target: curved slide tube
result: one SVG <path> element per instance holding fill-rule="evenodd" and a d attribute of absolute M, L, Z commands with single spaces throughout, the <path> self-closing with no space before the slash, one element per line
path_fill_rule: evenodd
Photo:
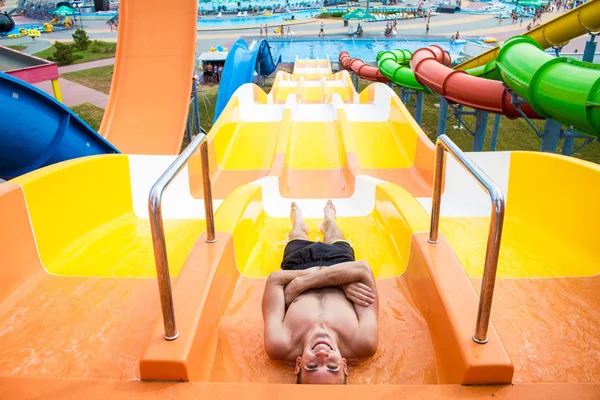
<path fill-rule="evenodd" d="M 538 27 L 531 30 L 524 35 L 533 39 L 545 49 L 554 46 L 561 46 L 573 39 L 591 32 L 596 32 L 600 31 L 600 1 L 590 1 L 572 10 L 553 19 Z M 498 46 L 488 51 L 455 67 L 458 70 L 463 70 L 485 65 L 496 58 L 500 50 Z"/>
<path fill-rule="evenodd" d="M 27 83 L 4 73 L 0 73 L 0 120 L 4 121 L 0 126 L 0 178 L 7 180 L 45 166 L 73 158 L 106 153 L 118 153 L 120 152 L 68 108 L 42 91 Z"/>
<path fill-rule="evenodd" d="M 390 80 L 382 74 L 380 70 L 376 67 L 371 66 L 367 64 L 363 61 L 357 58 L 351 58 L 348 52 L 342 51 L 339 55 L 339 61 L 343 68 L 356 74 L 361 78 L 367 80 L 385 83 L 390 82 Z"/>
<path fill-rule="evenodd" d="M 274 72 L 279 62 L 281 62 L 281 55 L 275 59 L 272 54 L 268 42 L 264 39 L 260 39 L 251 49 L 243 39 L 238 39 L 230 48 L 224 67 L 218 93 L 214 116 L 215 123 L 233 94 L 240 86 L 246 83 L 252 83 L 254 80 L 254 70 L 265 76 Z"/>
<path fill-rule="evenodd" d="M 545 53 L 542 47 L 531 38 L 522 36 L 509 39 L 501 48 L 496 63 L 503 80 L 518 94 L 526 100 L 537 113 L 596 136 L 600 137 L 600 65 L 580 61 L 565 57 L 556 58 Z"/>
<path fill-rule="evenodd" d="M 407 88 L 417 90 L 426 90 L 423 86 L 417 82 L 414 72 L 410 68 L 409 63 L 412 56 L 411 52 L 407 50 L 393 50 L 389 51 L 379 52 L 377 56 L 377 64 L 382 74 L 395 84 Z"/>
<path fill-rule="evenodd" d="M 511 102 L 511 96 L 501 82 L 489 80 L 472 76 L 463 71 L 455 71 L 443 64 L 449 57 L 448 53 L 438 46 L 432 44 L 431 46 L 417 50 L 413 55 L 410 65 L 414 72 L 418 82 L 441 95 L 451 102 L 462 104 L 473 108 L 504 115 L 511 119 L 522 116 Z M 529 118 L 540 118 L 529 105 L 522 105 L 521 109 Z"/>
<path fill-rule="evenodd" d="M 494 80 L 501 80 L 501 77 L 496 69 L 495 60 L 493 60 L 483 65 L 465 70 L 469 75 L 476 76 L 482 78 Z"/>
<path fill-rule="evenodd" d="M 111 89 L 105 114 L 99 132 L 111 143 L 124 153 L 133 154 L 179 154 L 186 125 L 194 68 L 194 58 L 196 45 L 197 1 L 179 1 L 169 5 L 167 16 L 172 21 L 177 21 L 170 29 L 168 35 L 158 29 L 147 29 L 147 22 L 156 19 L 156 9 L 164 9 L 164 0 L 128 0 L 126 7 L 122 6 L 119 13 L 118 45 Z"/>

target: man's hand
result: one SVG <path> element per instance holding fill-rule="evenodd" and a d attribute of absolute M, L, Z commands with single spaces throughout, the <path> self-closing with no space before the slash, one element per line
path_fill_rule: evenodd
<path fill-rule="evenodd" d="M 307 275 L 318 272 L 322 267 L 312 267 L 302 271 L 298 273 L 300 274 L 286 285 L 284 290 L 285 300 L 285 304 L 286 310 L 292 302 L 305 291 L 303 281 Z"/>
<path fill-rule="evenodd" d="M 370 287 L 363 283 L 359 282 L 352 282 L 354 283 L 346 284 L 342 285 L 342 289 L 347 298 L 355 304 L 360 306 L 367 307 L 374 303 L 376 295 L 372 291 Z"/>
<path fill-rule="evenodd" d="M 285 308 L 287 309 L 290 305 L 302 292 L 300 291 L 301 285 L 299 281 L 302 277 L 298 277 L 293 280 L 286 286 L 284 290 L 285 300 Z"/>

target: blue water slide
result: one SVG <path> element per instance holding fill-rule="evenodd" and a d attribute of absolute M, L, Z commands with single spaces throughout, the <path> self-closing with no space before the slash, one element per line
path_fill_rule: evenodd
<path fill-rule="evenodd" d="M 0 73 L 0 178 L 7 180 L 42 167 L 62 161 L 85 156 L 101 154 L 120 153 L 118 150 L 63 104 L 32 85 L 4 73 Z"/>
<path fill-rule="evenodd" d="M 254 81 L 254 70 L 261 75 L 266 76 L 274 72 L 277 66 L 281 61 L 281 55 L 274 57 L 267 41 L 263 39 L 253 43 L 251 49 L 243 39 L 238 39 L 231 47 L 225 62 L 224 67 L 219 87 L 213 123 L 217 120 L 223 110 L 231 97 L 237 88 L 246 83 L 250 83 Z"/>

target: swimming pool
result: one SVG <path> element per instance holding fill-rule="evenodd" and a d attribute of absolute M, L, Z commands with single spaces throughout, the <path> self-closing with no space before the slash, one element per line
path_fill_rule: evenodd
<path fill-rule="evenodd" d="M 420 48 L 434 44 L 439 46 L 450 53 L 453 59 L 459 56 L 466 43 L 452 43 L 448 40 L 438 38 L 429 40 L 425 38 L 378 39 L 331 39 L 295 39 L 287 40 L 269 39 L 270 45 L 274 48 L 275 52 L 281 54 L 283 62 L 294 62 L 297 56 L 300 58 L 325 58 L 328 56 L 331 61 L 337 61 L 340 51 L 348 51 L 352 57 L 360 58 L 366 62 L 375 62 L 377 53 L 381 51 L 399 49 L 405 49 L 413 52 Z"/>
<path fill-rule="evenodd" d="M 318 10 L 303 10 L 301 11 L 297 11 L 286 13 L 279 13 L 272 16 L 257 16 L 237 17 L 216 18 L 212 17 L 208 18 L 206 17 L 198 20 L 197 25 L 198 28 L 225 27 L 246 25 L 273 24 L 280 23 L 287 19 L 291 18 L 292 14 L 294 14 L 295 20 L 300 20 L 310 18 L 319 14 Z"/>
<path fill-rule="evenodd" d="M 39 30 L 40 32 L 44 32 L 44 29 L 42 24 L 23 24 L 21 25 L 15 25 L 15 28 L 9 32 L 3 33 L 2 36 L 7 36 L 12 34 L 16 34 L 20 33 L 21 29 L 31 30 L 36 29 L 34 30 Z"/>

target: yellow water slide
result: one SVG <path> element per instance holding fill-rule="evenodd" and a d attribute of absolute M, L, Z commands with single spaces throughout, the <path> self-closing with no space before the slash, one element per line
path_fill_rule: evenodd
<path fill-rule="evenodd" d="M 523 35 L 529 36 L 544 48 L 549 48 L 553 46 L 561 46 L 573 39 L 586 34 L 600 31 L 600 1 L 595 0 L 591 0 L 533 29 Z M 465 70 L 485 65 L 489 62 L 496 59 L 500 47 L 496 47 L 456 66 L 455 69 Z"/>

